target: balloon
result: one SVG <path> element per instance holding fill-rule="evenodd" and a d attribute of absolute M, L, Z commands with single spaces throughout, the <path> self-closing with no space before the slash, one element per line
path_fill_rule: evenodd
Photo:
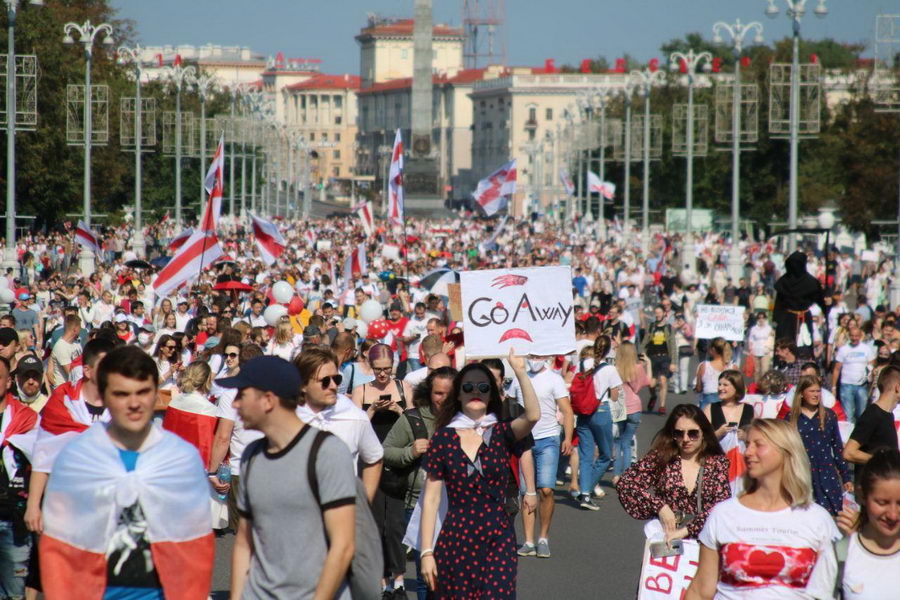
<path fill-rule="evenodd" d="M 382 317 L 383 313 L 382 305 L 376 300 L 371 299 L 364 302 L 360 308 L 359 315 L 360 319 L 367 324 Z"/>
<path fill-rule="evenodd" d="M 356 331 L 359 338 L 365 339 L 368 333 L 368 324 L 362 321 L 357 321 L 356 327 Z"/>
<path fill-rule="evenodd" d="M 5 289 L 0 289 L 0 300 L 4 303 L 13 303 L 15 300 L 15 293 L 8 288 L 3 288 Z"/>
<path fill-rule="evenodd" d="M 289 283 L 285 281 L 278 281 L 273 286 L 272 291 L 274 299 L 281 304 L 289 303 L 294 293 L 293 289 Z"/>
<path fill-rule="evenodd" d="M 292 316 L 299 314 L 304 310 L 304 304 L 302 300 L 299 296 L 294 296 L 290 301 L 288 308 L 288 314 Z"/>
<path fill-rule="evenodd" d="M 277 325 L 281 317 L 288 315 L 288 308 L 279 304 L 268 305 L 263 314 L 264 318 L 268 326 L 274 327 Z"/>
<path fill-rule="evenodd" d="M 8 280 L 4 277 L 0 277 L 0 289 L 7 289 L 9 286 L 9 280 Z"/>
<path fill-rule="evenodd" d="M 368 327 L 367 338 L 374 340 L 382 340 L 387 334 L 389 330 L 389 323 L 384 319 L 379 319 L 369 323 Z"/>

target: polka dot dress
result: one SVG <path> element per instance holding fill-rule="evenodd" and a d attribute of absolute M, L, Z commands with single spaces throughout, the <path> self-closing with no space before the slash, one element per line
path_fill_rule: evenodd
<path fill-rule="evenodd" d="M 427 472 L 443 481 L 447 491 L 449 506 L 434 552 L 438 574 L 436 598 L 495 599 L 515 599 L 517 561 L 513 523 L 503 507 L 509 474 L 509 458 L 515 440 L 508 423 L 498 423 L 478 450 L 475 461 L 471 461 L 462 449 L 456 429 L 442 428 L 435 433 L 424 462 Z"/>
<path fill-rule="evenodd" d="M 820 428 L 820 422 L 817 415 L 812 418 L 800 413 L 797 426 L 810 462 L 812 484 L 815 502 L 823 507 L 835 517 L 842 507 L 842 483 L 852 481 L 849 465 L 842 456 L 843 445 L 835 413 L 830 409 L 825 408 L 824 430 Z M 790 412 L 785 418 L 790 421 Z"/>

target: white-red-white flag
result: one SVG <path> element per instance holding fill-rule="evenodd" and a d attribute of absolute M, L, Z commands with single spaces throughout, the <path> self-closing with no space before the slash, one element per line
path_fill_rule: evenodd
<path fill-rule="evenodd" d="M 100 253 L 102 250 L 98 236 L 83 221 L 79 220 L 75 232 L 75 241 L 82 246 L 95 253 Z"/>
<path fill-rule="evenodd" d="M 571 178 L 567 168 L 561 166 L 559 173 L 560 179 L 566 192 L 570 196 L 574 196 L 575 192 L 575 184 Z"/>
<path fill-rule="evenodd" d="M 485 178 L 479 181 L 478 185 L 472 196 L 482 208 L 487 216 L 491 216 L 508 205 L 510 196 L 515 195 L 517 177 L 516 160 L 513 159 Z"/>
<path fill-rule="evenodd" d="M 173 238 L 169 243 L 167 247 L 169 251 L 174 252 L 178 250 L 190 237 L 195 231 L 191 228 L 187 228 Z"/>
<path fill-rule="evenodd" d="M 187 281 L 198 276 L 204 266 L 208 266 L 224 255 L 223 251 L 215 235 L 196 230 L 175 254 L 168 264 L 161 270 L 153 284 L 156 295 L 160 297 L 167 296 Z"/>
<path fill-rule="evenodd" d="M 259 217 L 249 212 L 252 221 L 254 237 L 257 247 L 264 262 L 268 265 L 274 264 L 284 251 L 286 246 L 286 242 L 275 224 Z"/>
<path fill-rule="evenodd" d="M 396 131 L 389 172 L 388 189 L 387 217 L 390 224 L 395 225 L 402 226 L 404 222 L 404 204 L 403 171 L 404 166 L 403 149 L 401 131 L 398 127 Z"/>
<path fill-rule="evenodd" d="M 224 185 L 224 131 L 218 143 L 216 151 L 211 163 L 204 182 L 204 186 L 208 195 L 207 201 L 199 229 L 208 232 L 215 232 L 221 211 L 222 200 Z"/>
<path fill-rule="evenodd" d="M 612 200 L 614 198 L 616 187 L 614 183 L 606 181 L 602 181 L 599 176 L 588 170 L 588 188 L 589 192 L 593 192 L 600 193 L 604 198 Z"/>
<path fill-rule="evenodd" d="M 358 203 L 354 208 L 354 211 L 360 219 L 364 231 L 367 236 L 371 236 L 374 232 L 374 215 L 371 201 L 366 201 Z"/>
<path fill-rule="evenodd" d="M 352 283 L 355 278 L 367 274 L 367 261 L 366 257 L 365 244 L 360 244 L 352 250 L 345 260 L 343 269 L 344 289 L 351 289 Z"/>

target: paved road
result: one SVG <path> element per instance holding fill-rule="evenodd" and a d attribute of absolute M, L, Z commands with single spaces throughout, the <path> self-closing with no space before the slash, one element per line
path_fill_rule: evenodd
<path fill-rule="evenodd" d="M 594 512 L 582 510 L 570 500 L 562 487 L 557 494 L 557 507 L 551 531 L 551 551 L 553 555 L 551 559 L 519 558 L 518 598 L 522 600 L 566 599 L 629 600 L 634 598 L 639 577 L 641 553 L 643 548 L 642 522 L 633 520 L 625 514 L 611 487 L 607 487 L 607 497 L 600 502 L 602 510 Z M 234 536 L 218 539 L 213 589 L 217 592 L 214 596 L 217 600 L 227 598 L 230 552 Z M 664 417 L 653 414 L 644 414 L 637 434 L 639 455 L 643 455 L 655 434 L 663 425 Z M 410 561 L 407 573 L 408 589 L 414 586 L 414 564 Z M 684 396 L 669 396 L 668 407 L 688 400 Z M 521 520 L 517 518 L 517 528 L 521 542 Z M 611 476 L 610 472 L 605 478 L 607 485 Z"/>

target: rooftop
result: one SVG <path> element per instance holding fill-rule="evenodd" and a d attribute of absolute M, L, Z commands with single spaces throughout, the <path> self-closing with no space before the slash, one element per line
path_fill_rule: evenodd
<path fill-rule="evenodd" d="M 343 89 L 358 90 L 360 86 L 360 77 L 356 75 L 346 74 L 317 74 L 309 79 L 293 85 L 287 86 L 287 90 L 292 91 L 309 90 L 332 89 Z"/>
<path fill-rule="evenodd" d="M 414 19 L 384 19 L 376 17 L 370 17 L 367 26 L 361 29 L 360 33 L 356 39 L 360 41 L 364 39 L 378 37 L 412 37 L 414 24 Z M 445 24 L 437 24 L 433 26 L 433 36 L 446 38 L 451 37 L 463 38 L 463 29 L 451 27 Z"/>

